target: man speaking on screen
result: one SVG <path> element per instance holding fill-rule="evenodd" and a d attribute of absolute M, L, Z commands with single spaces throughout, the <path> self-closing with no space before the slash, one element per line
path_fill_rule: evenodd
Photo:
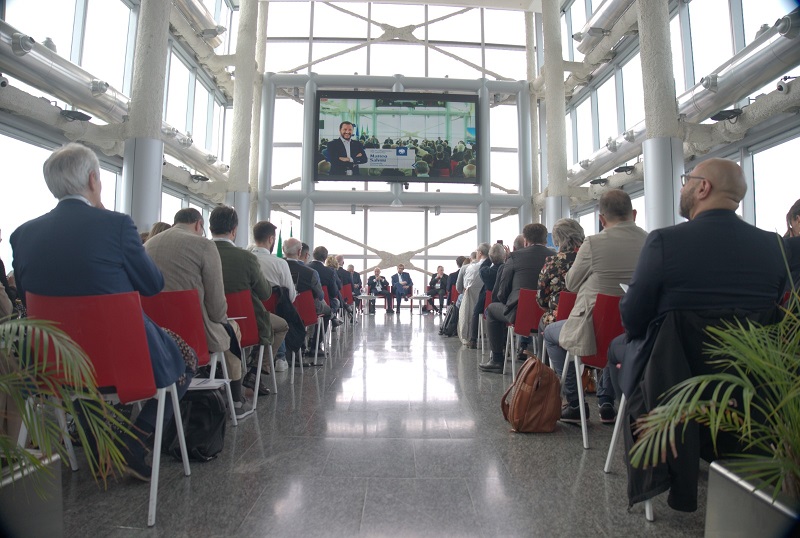
<path fill-rule="evenodd" d="M 353 124 L 349 122 L 345 121 L 340 124 L 339 130 L 340 134 L 340 138 L 330 141 L 327 146 L 329 159 L 331 166 L 330 175 L 359 175 L 359 164 L 368 163 L 368 159 L 364 147 L 360 141 L 352 139 L 353 131 Z"/>

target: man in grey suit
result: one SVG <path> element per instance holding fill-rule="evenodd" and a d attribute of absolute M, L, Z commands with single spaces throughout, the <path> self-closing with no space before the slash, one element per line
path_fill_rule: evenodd
<path fill-rule="evenodd" d="M 557 253 L 546 247 L 547 229 L 542 223 L 531 223 L 523 228 L 524 247 L 511 253 L 495 286 L 495 297 L 498 302 L 491 303 L 486 310 L 487 328 L 491 352 L 491 360 L 479 365 L 481 370 L 487 372 L 502 373 L 504 361 L 504 348 L 507 324 L 515 321 L 520 288 L 537 290 L 539 274 L 546 258 Z"/>
<path fill-rule="evenodd" d="M 567 289 L 577 293 L 576 302 L 568 319 L 550 324 L 544 331 L 544 340 L 552 366 L 558 375 L 562 373 L 567 351 L 579 356 L 588 356 L 596 354 L 596 346 L 592 315 L 598 293 L 615 296 L 622 295 L 621 283 L 627 284 L 631 279 L 647 235 L 645 231 L 634 224 L 635 216 L 629 195 L 621 190 L 616 189 L 607 192 L 600 198 L 598 206 L 603 232 L 587 238 L 580 248 L 576 258 L 565 279 Z M 580 417 L 578 387 L 574 369 L 569 368 L 561 387 L 567 402 L 562 408 L 561 421 L 580 424 Z M 598 382 L 597 393 L 601 423 L 614 424 L 615 414 L 613 404 L 615 397 L 607 366 Z"/>

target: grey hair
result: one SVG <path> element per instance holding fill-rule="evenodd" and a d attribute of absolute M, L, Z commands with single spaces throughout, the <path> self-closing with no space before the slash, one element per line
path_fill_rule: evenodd
<path fill-rule="evenodd" d="M 583 229 L 577 220 L 568 218 L 564 218 L 557 221 L 554 225 L 552 234 L 554 244 L 558 247 L 560 252 L 567 252 L 575 250 L 584 242 L 585 234 Z"/>
<path fill-rule="evenodd" d="M 284 253 L 289 256 L 296 257 L 300 252 L 302 247 L 302 243 L 298 239 L 294 238 L 288 238 L 283 244 L 282 248 Z"/>
<path fill-rule="evenodd" d="M 488 254 L 489 258 L 493 264 L 499 264 L 503 262 L 505 258 L 506 252 L 504 246 L 498 243 L 494 243 L 491 247 Z"/>
<path fill-rule="evenodd" d="M 47 186 L 56 199 L 60 199 L 66 196 L 84 194 L 88 189 L 90 173 L 94 172 L 96 179 L 100 181 L 100 172 L 99 161 L 94 151 L 84 145 L 76 143 L 69 143 L 54 151 L 43 165 L 43 172 Z"/>
<path fill-rule="evenodd" d="M 489 255 L 490 246 L 489 243 L 480 243 L 477 248 L 477 252 L 481 253 L 484 257 Z"/>
<path fill-rule="evenodd" d="M 518 250 L 524 248 L 524 236 L 521 234 L 514 239 L 513 244 L 513 250 Z"/>

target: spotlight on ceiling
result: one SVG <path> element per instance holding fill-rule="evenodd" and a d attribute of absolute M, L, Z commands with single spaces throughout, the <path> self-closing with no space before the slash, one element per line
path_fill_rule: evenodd
<path fill-rule="evenodd" d="M 713 115 L 709 118 L 714 121 L 718 121 L 731 120 L 736 118 L 742 114 L 742 109 L 736 108 L 720 111 Z"/>
<path fill-rule="evenodd" d="M 61 110 L 60 115 L 65 117 L 69 121 L 76 121 L 74 120 L 83 121 L 88 121 L 92 119 L 92 117 L 82 112 L 75 110 Z"/>
<path fill-rule="evenodd" d="M 629 165 L 624 165 L 614 169 L 615 174 L 616 173 L 623 173 L 630 174 L 635 170 L 635 166 Z"/>

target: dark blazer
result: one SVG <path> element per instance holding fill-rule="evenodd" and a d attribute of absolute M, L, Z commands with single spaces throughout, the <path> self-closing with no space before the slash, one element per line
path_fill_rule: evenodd
<path fill-rule="evenodd" d="M 507 305 L 504 313 L 507 318 L 511 320 L 515 319 L 517 305 L 519 298 L 519 289 L 524 288 L 533 290 L 537 289 L 539 274 L 546 258 L 556 254 L 556 252 L 542 245 L 533 245 L 512 252 L 504 264 L 504 268 L 496 285 L 497 299 Z"/>
<path fill-rule="evenodd" d="M 340 280 L 343 286 L 347 284 L 353 285 L 353 279 L 350 274 L 346 269 L 340 267 L 335 271 Z"/>
<path fill-rule="evenodd" d="M 361 289 L 363 286 L 362 280 L 360 274 L 354 271 L 352 274 L 352 280 L 354 295 L 359 294 L 363 291 Z"/>
<path fill-rule="evenodd" d="M 164 285 L 164 279 L 155 264 L 145 252 L 133 221 L 127 215 L 93 207 L 81 200 L 69 199 L 60 202 L 52 211 L 17 228 L 10 239 L 14 254 L 13 265 L 19 297 L 24 299 L 26 291 L 48 296 L 68 296 L 99 295 L 138 291 L 141 295 L 150 296 L 160 292 Z M 183 358 L 175 342 L 143 313 L 155 380 L 158 387 L 165 387 L 176 381 L 186 371 Z"/>
<path fill-rule="evenodd" d="M 368 278 L 368 290 L 369 294 L 384 293 L 389 293 L 390 284 L 382 274 L 379 278 L 382 288 L 381 292 L 376 292 L 377 280 L 374 275 Z"/>
<path fill-rule="evenodd" d="M 313 260 L 308 265 L 308 267 L 316 271 L 319 275 L 321 286 L 328 286 L 328 294 L 331 299 L 340 297 L 340 291 L 336 275 L 333 269 L 324 265 L 321 261 Z"/>
<path fill-rule="evenodd" d="M 329 160 L 331 164 L 330 175 L 344 175 L 348 169 L 353 170 L 353 175 L 359 175 L 359 164 L 366 164 L 368 160 L 363 144 L 355 139 L 351 139 L 350 144 L 350 154 L 353 162 L 343 162 L 338 159 L 341 157 L 348 157 L 343 143 L 340 138 L 329 141 L 327 147 Z"/>
<path fill-rule="evenodd" d="M 298 260 L 286 258 L 296 289 L 298 294 L 311 289 L 314 299 L 320 301 L 324 300 L 324 295 L 319 280 L 319 276 L 317 272 L 298 261 Z"/>
<path fill-rule="evenodd" d="M 413 282 L 410 276 L 406 271 L 401 274 L 394 273 L 391 278 L 392 287 L 394 295 L 398 295 L 411 296 L 413 293 Z M 405 291 L 400 283 L 401 275 L 403 279 L 408 287 Z"/>

